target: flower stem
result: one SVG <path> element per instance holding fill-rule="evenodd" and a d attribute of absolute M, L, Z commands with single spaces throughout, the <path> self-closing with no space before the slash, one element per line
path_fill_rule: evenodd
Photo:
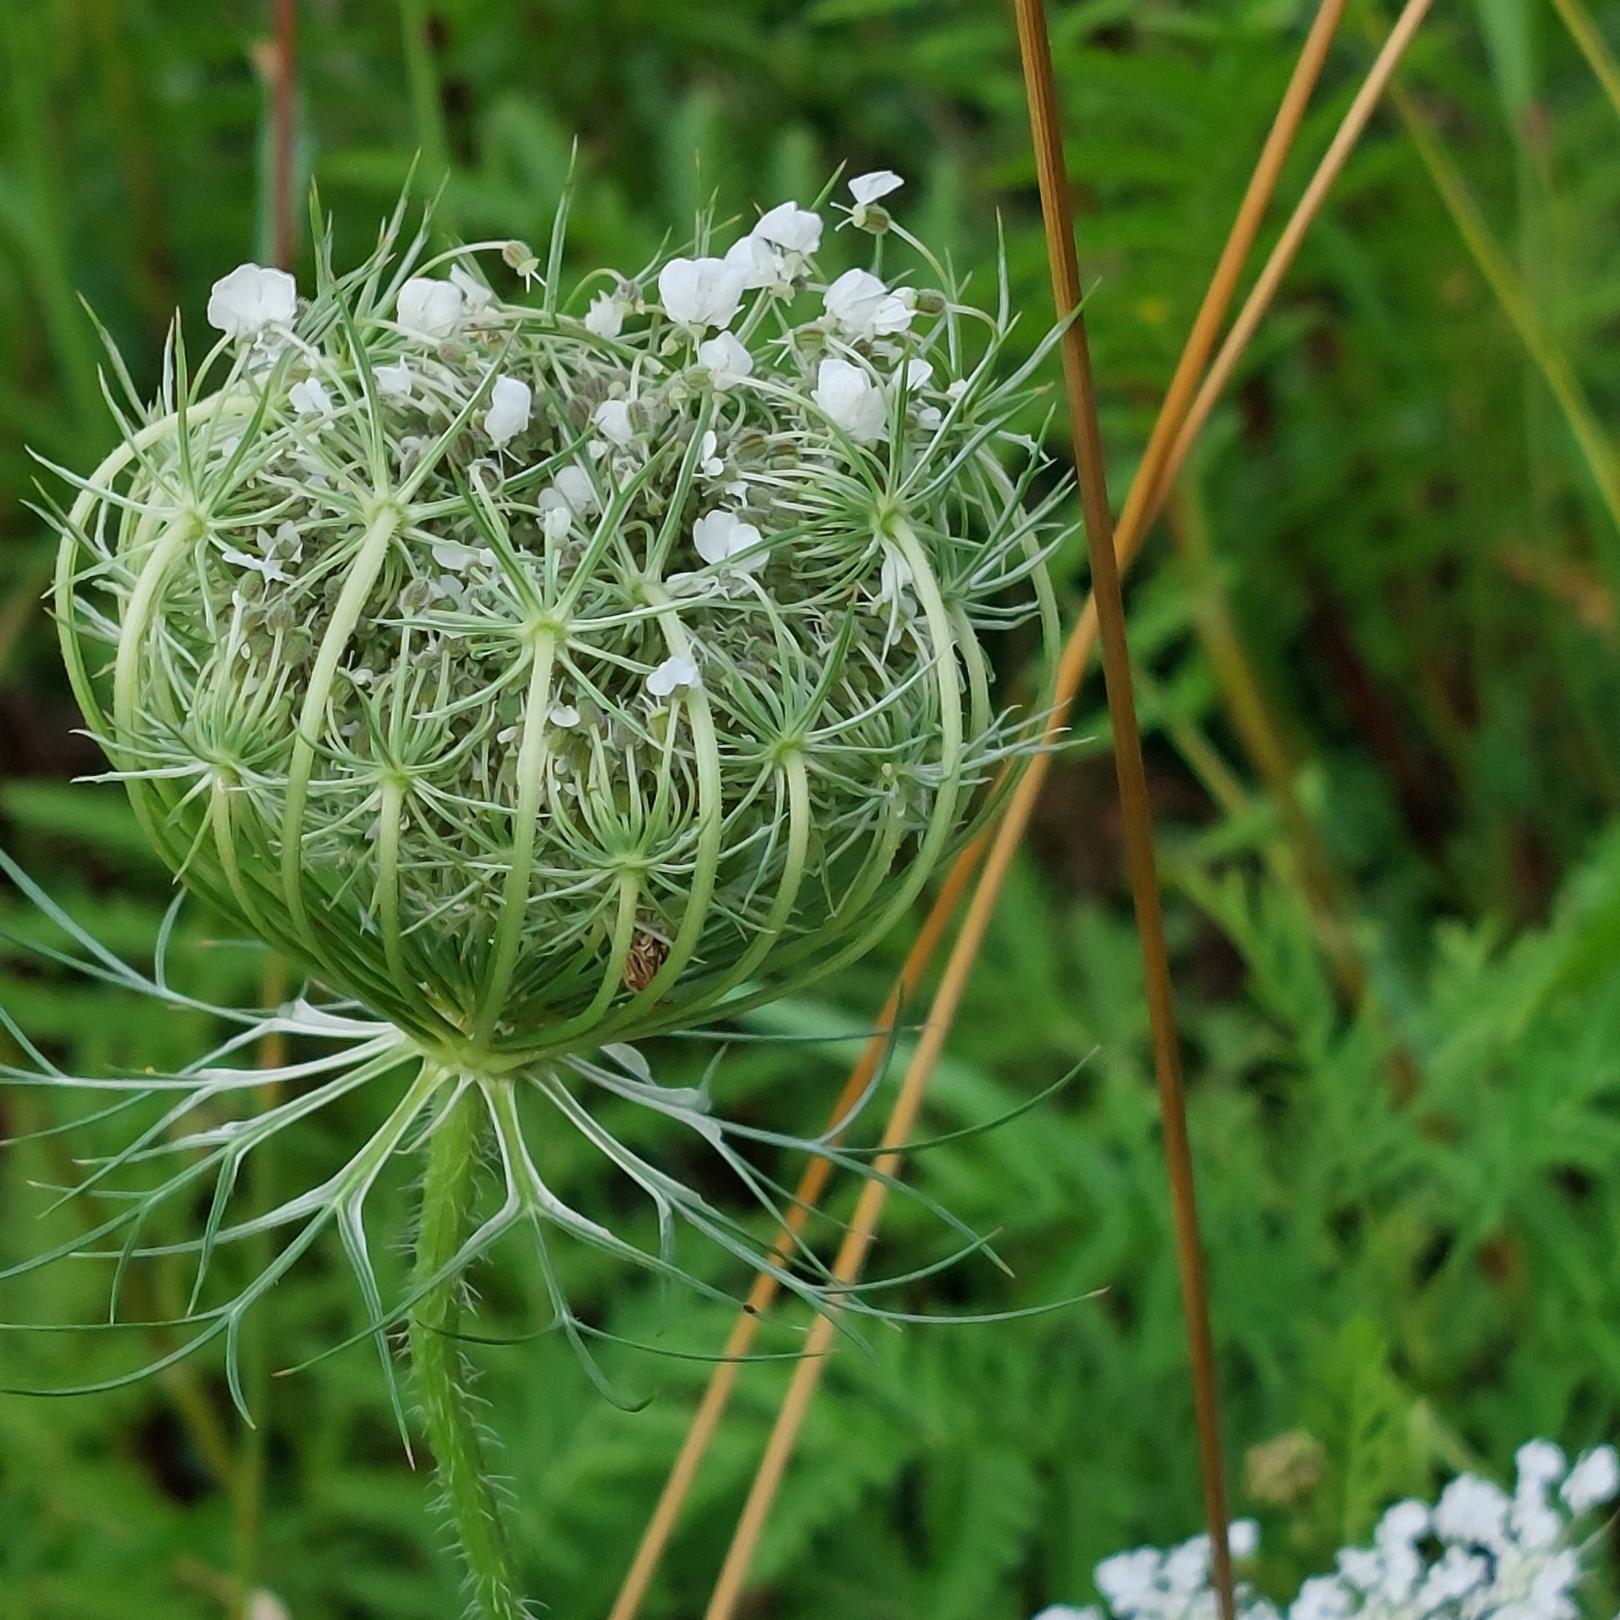
<path fill-rule="evenodd" d="M 483 1620 L 524 1620 L 527 1613 L 512 1580 L 510 1555 L 494 1491 L 485 1468 L 482 1441 L 454 1334 L 461 1315 L 461 1282 L 452 1278 L 424 1297 L 411 1317 L 409 1340 L 419 1402 L 449 1517 L 467 1570 L 476 1612 Z M 431 1139 L 422 1195 L 415 1268 L 419 1285 L 451 1261 L 469 1231 L 478 1159 L 478 1097 L 470 1087 L 455 1101 Z"/>

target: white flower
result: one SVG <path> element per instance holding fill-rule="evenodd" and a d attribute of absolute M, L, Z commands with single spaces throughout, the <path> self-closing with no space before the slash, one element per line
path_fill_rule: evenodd
<path fill-rule="evenodd" d="M 544 508 L 541 524 L 545 538 L 554 543 L 562 541 L 568 534 L 572 526 L 573 514 L 567 503 L 559 496 L 555 505 L 544 507 L 544 496 L 541 503 Z"/>
<path fill-rule="evenodd" d="M 560 510 L 575 515 L 586 515 L 598 510 L 600 504 L 594 484 L 588 472 L 576 463 L 561 469 L 550 486 L 540 494 L 538 505 L 545 511 Z"/>
<path fill-rule="evenodd" d="M 758 548 L 762 537 L 757 527 L 740 519 L 736 513 L 726 510 L 714 510 L 699 518 L 694 525 L 693 534 L 694 545 L 705 562 L 739 573 L 755 573 L 766 563 L 766 552 Z"/>
<path fill-rule="evenodd" d="M 667 314 L 677 323 L 696 328 L 725 328 L 736 315 L 745 287 L 745 274 L 717 258 L 674 258 L 664 265 L 658 277 L 660 299 Z"/>
<path fill-rule="evenodd" d="M 1114 1555 L 1097 1566 L 1094 1576 L 1098 1588 L 1112 1608 L 1123 1613 L 1136 1609 L 1152 1591 L 1158 1579 L 1162 1562 L 1160 1554 L 1154 1549 L 1144 1547 Z"/>
<path fill-rule="evenodd" d="M 698 471 L 705 479 L 712 480 L 721 477 L 725 470 L 724 461 L 717 455 L 718 439 L 714 430 L 710 429 L 705 431 L 699 443 Z"/>
<path fill-rule="evenodd" d="M 765 239 L 751 233 L 741 238 L 727 250 L 723 263 L 742 277 L 744 291 L 769 288 L 775 291 L 791 292 L 791 281 L 787 275 L 782 258 Z"/>
<path fill-rule="evenodd" d="M 646 676 L 646 689 L 655 697 L 666 698 L 679 689 L 688 689 L 701 685 L 701 676 L 698 666 L 691 658 L 677 654 L 667 658 Z"/>
<path fill-rule="evenodd" d="M 1033 1620 L 1103 1620 L 1102 1612 L 1093 1606 L 1082 1608 L 1064 1605 L 1053 1605 L 1040 1611 Z"/>
<path fill-rule="evenodd" d="M 888 413 L 883 394 L 866 370 L 841 358 L 829 357 L 820 362 L 813 399 L 826 416 L 857 443 L 868 443 L 883 436 L 887 427 Z"/>
<path fill-rule="evenodd" d="M 318 379 L 311 377 L 297 382 L 289 389 L 288 400 L 298 415 L 328 417 L 333 414 L 333 406 L 327 390 Z"/>
<path fill-rule="evenodd" d="M 795 202 L 789 201 L 780 204 L 765 213 L 754 226 L 751 234 L 789 252 L 807 256 L 815 253 L 820 245 L 823 223 L 819 215 L 812 211 L 799 208 Z"/>
<path fill-rule="evenodd" d="M 483 314 L 494 300 L 493 291 L 459 264 L 450 269 L 450 281 L 462 293 L 466 312 L 473 317 Z"/>
<path fill-rule="evenodd" d="M 628 402 L 621 400 L 607 400 L 597 407 L 592 417 L 592 424 L 605 439 L 618 446 L 628 446 L 633 442 L 635 435 L 630 419 Z"/>
<path fill-rule="evenodd" d="M 628 305 L 623 299 L 610 292 L 602 291 L 594 297 L 584 318 L 584 325 L 593 334 L 606 338 L 616 338 L 621 332 Z"/>
<path fill-rule="evenodd" d="M 465 572 L 480 557 L 479 549 L 448 539 L 441 538 L 431 541 L 430 549 L 435 565 L 448 573 L 457 574 Z"/>
<path fill-rule="evenodd" d="M 1531 1485 L 1550 1486 L 1562 1478 L 1568 1466 L 1564 1451 L 1554 1443 L 1544 1440 L 1533 1440 L 1521 1446 L 1515 1456 L 1519 1488 Z"/>
<path fill-rule="evenodd" d="M 1510 1499 L 1497 1485 L 1466 1473 L 1452 1480 L 1443 1491 L 1434 1511 L 1434 1530 L 1444 1540 L 1490 1546 L 1498 1542 L 1502 1537 Z"/>
<path fill-rule="evenodd" d="M 755 368 L 752 355 L 736 336 L 727 330 L 699 344 L 697 351 L 698 364 L 709 372 L 712 385 L 717 392 L 724 392 L 736 383 L 749 377 Z"/>
<path fill-rule="evenodd" d="M 466 300 L 462 289 L 453 282 L 429 277 L 411 277 L 400 288 L 396 304 L 396 317 L 399 325 L 414 336 L 436 342 L 450 338 L 459 330 L 466 312 Z"/>
<path fill-rule="evenodd" d="M 907 392 L 914 393 L 927 387 L 932 380 L 933 368 L 929 362 L 916 358 L 908 360 L 903 372 Z"/>
<path fill-rule="evenodd" d="M 374 374 L 378 389 L 384 398 L 400 401 L 407 401 L 411 398 L 414 384 L 414 375 L 404 361 L 375 367 Z"/>
<path fill-rule="evenodd" d="M 1254 1519 L 1238 1519 L 1230 1523 L 1228 1533 L 1228 1545 L 1232 1558 L 1240 1562 L 1251 1560 L 1256 1556 L 1259 1545 L 1259 1526 Z"/>
<path fill-rule="evenodd" d="M 247 262 L 213 284 L 207 307 L 207 319 L 212 326 L 231 338 L 252 337 L 268 326 L 289 324 L 296 313 L 297 292 L 295 278 L 285 271 Z"/>
<path fill-rule="evenodd" d="M 1620 1491 L 1620 1461 L 1613 1446 L 1602 1446 L 1584 1453 L 1578 1460 L 1560 1489 L 1562 1497 L 1573 1513 L 1584 1513 L 1613 1499 Z"/>
<path fill-rule="evenodd" d="M 904 183 L 901 177 L 892 170 L 880 170 L 869 172 L 852 178 L 848 183 L 848 188 L 857 205 L 868 204 L 901 188 Z"/>
<path fill-rule="evenodd" d="M 485 431 L 496 446 L 503 446 L 529 426 L 532 407 L 532 390 L 528 384 L 508 376 L 500 376 L 494 382 L 490 396 L 490 404 L 484 419 Z"/>
<path fill-rule="evenodd" d="M 826 312 L 852 340 L 904 332 L 913 320 L 914 311 L 904 294 L 892 293 L 880 278 L 863 269 L 852 269 L 839 276 L 827 289 L 823 298 Z"/>
<path fill-rule="evenodd" d="M 558 702 L 552 705 L 548 712 L 547 719 L 552 726 L 561 729 L 568 729 L 578 725 L 581 717 L 578 708 L 572 705 Z"/>

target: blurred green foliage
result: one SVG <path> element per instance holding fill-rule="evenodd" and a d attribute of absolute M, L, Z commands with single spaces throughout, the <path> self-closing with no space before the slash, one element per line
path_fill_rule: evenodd
<path fill-rule="evenodd" d="M 1193 465 L 1132 596 L 1185 1024 L 1237 1504 L 1267 1521 L 1265 1581 L 1282 1588 L 1367 1527 L 1381 1502 L 1470 1461 L 1495 1469 L 1532 1433 L 1587 1443 L 1620 1430 L 1620 859 L 1614 423 L 1620 420 L 1620 120 L 1550 9 L 1528 0 L 1483 0 L 1436 15 L 1403 72 L 1411 102 L 1375 120 Z M 1086 1059 L 1077 1079 L 1035 1114 L 927 1157 L 919 1184 L 998 1239 L 1016 1282 L 977 1262 L 906 1291 L 906 1308 L 959 1313 L 1104 1293 L 1061 1312 L 995 1328 L 910 1330 L 837 1355 L 765 1542 L 754 1614 L 774 1620 L 1016 1620 L 1048 1601 L 1082 1598 L 1102 1553 L 1191 1531 L 1199 1500 L 1134 942 L 1123 898 L 1099 696 L 1092 692 L 1000 915 L 930 1108 L 930 1134 L 997 1116 Z M 577 263 L 633 266 L 713 192 L 730 211 L 814 192 L 837 163 L 902 170 L 906 216 L 988 274 L 999 211 L 1031 335 L 1048 317 L 1042 249 L 1010 23 L 999 6 L 884 0 L 306 3 L 301 8 L 299 155 L 354 249 L 410 169 L 464 237 L 541 237 L 578 137 Z M 108 440 L 82 292 L 150 385 L 173 306 L 195 321 L 214 277 L 266 249 L 266 6 L 186 0 L 10 0 L 0 30 L 0 837 L 114 948 L 147 960 L 167 896 L 112 790 L 60 784 L 89 767 L 36 604 L 51 546 L 26 504 L 35 470 L 24 447 L 83 468 Z M 0 1615 L 9 1620 L 185 1619 L 229 1613 L 244 1580 L 275 1590 L 295 1620 L 436 1620 L 457 1610 L 456 1571 L 429 1524 L 364 1345 L 285 1381 L 263 1376 L 352 1331 L 359 1311 L 339 1255 L 296 1272 L 260 1320 L 257 1435 L 239 1433 L 212 1364 L 74 1402 L 0 1399 Z M 1303 30 L 1305 8 L 1272 0 L 1086 0 L 1052 7 L 1115 494 L 1121 494 Z M 635 1415 L 600 1403 L 564 1347 L 546 1340 L 476 1353 L 517 1506 L 514 1534 L 534 1588 L 563 1616 L 604 1613 L 702 1382 L 701 1364 L 612 1357 L 615 1376 L 654 1399 Z M 848 1042 L 879 1006 L 894 952 L 755 1026 L 821 1044 L 739 1043 L 720 1069 L 730 1106 L 812 1130 L 836 1089 Z M 56 1059 L 88 1071 L 180 1061 L 209 1038 L 201 1020 L 127 1002 L 5 946 L 0 998 Z M 787 1373 L 750 1367 L 647 1613 L 698 1614 Z M 0 1163 L 0 1265 L 60 1237 L 71 1210 L 36 1219 L 76 1153 L 123 1140 L 114 1122 L 9 1147 Z M 163 1348 L 161 1334 L 0 1338 L 0 1384 L 93 1382 Z M 1293 198 L 1353 90 L 1379 16 L 1357 2 L 1282 187 Z M 0 1320 L 99 1320 L 107 1278 L 81 1267 L 6 1284 Z M 255 998 L 263 964 L 189 916 L 172 964 L 189 989 Z M 597 1322 L 634 1338 L 655 1336 L 661 1302 L 643 1282 L 572 1256 L 571 1286 Z M 897 1273 L 939 1257 L 942 1234 L 918 1211 L 896 1207 L 877 1259 Z M 516 1265 L 484 1278 L 491 1331 L 532 1332 L 544 1319 Z M 667 1341 L 710 1350 L 727 1326 L 712 1309 L 671 1301 Z M 621 1197 L 583 1153 L 559 1142 L 555 1176 L 587 1201 Z M 61 1122 L 53 1097 L 0 1095 L 8 1135 Z M 305 1185 L 337 1148 L 312 1132 L 279 1175 Z M 159 1272 L 135 1315 L 172 1312 L 186 1282 Z M 5 935 L 50 938 L 15 896 L 2 896 Z M 1278 1437 L 1289 1437 L 1309 1465 L 1278 1485 Z M 1600 34 L 1620 44 L 1620 7 L 1593 13 Z M 408 1230 L 410 1188 L 394 1187 L 394 1231 Z M 672 1044 L 672 1073 L 710 1053 Z"/>

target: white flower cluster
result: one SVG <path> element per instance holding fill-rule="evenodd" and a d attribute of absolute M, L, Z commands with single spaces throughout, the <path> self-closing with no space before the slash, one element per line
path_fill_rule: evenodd
<path fill-rule="evenodd" d="M 1341 1551 L 1334 1573 L 1308 1579 L 1285 1610 L 1243 1585 L 1237 1590 L 1239 1620 L 1444 1620 L 1578 1620 L 1577 1595 L 1593 1512 L 1620 1495 L 1620 1463 L 1612 1446 L 1589 1450 L 1571 1466 L 1559 1446 L 1539 1439 L 1519 1448 L 1516 1486 L 1511 1493 L 1483 1478 L 1464 1474 L 1449 1483 L 1433 1506 L 1410 1499 L 1391 1507 L 1379 1522 L 1370 1546 Z M 1145 1547 L 1112 1556 L 1097 1567 L 1094 1578 L 1107 1607 L 1048 1607 L 1037 1620 L 1216 1620 L 1219 1609 L 1211 1586 L 1208 1537 L 1201 1536 L 1168 1551 Z M 1258 1547 L 1258 1530 L 1247 1520 L 1232 1525 L 1232 1554 L 1239 1562 L 1253 1557 Z"/>

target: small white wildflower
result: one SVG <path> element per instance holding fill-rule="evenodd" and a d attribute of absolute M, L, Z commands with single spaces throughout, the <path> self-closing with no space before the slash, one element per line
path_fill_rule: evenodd
<path fill-rule="evenodd" d="M 592 424 L 603 437 L 614 445 L 627 446 L 633 442 L 635 435 L 630 419 L 628 402 L 621 400 L 608 400 L 599 405 L 592 416 Z"/>
<path fill-rule="evenodd" d="M 490 403 L 484 419 L 485 432 L 497 447 L 504 446 L 529 427 L 532 408 L 532 390 L 528 384 L 507 375 L 495 379 L 490 395 Z"/>
<path fill-rule="evenodd" d="M 857 205 L 865 205 L 888 195 L 901 188 L 904 183 L 901 177 L 892 170 L 879 170 L 869 172 L 852 178 L 848 183 L 848 188 Z"/>
<path fill-rule="evenodd" d="M 1561 1487 L 1561 1495 L 1573 1513 L 1582 1514 L 1613 1499 L 1620 1491 L 1620 1461 L 1613 1446 L 1602 1446 L 1582 1454 Z"/>
<path fill-rule="evenodd" d="M 207 307 L 207 319 L 212 326 L 231 338 L 253 337 L 267 326 L 284 326 L 292 321 L 296 312 L 297 291 L 294 277 L 285 271 L 247 262 L 213 283 Z"/>
<path fill-rule="evenodd" d="M 1550 1486 L 1563 1477 L 1568 1466 L 1565 1454 L 1559 1446 L 1547 1440 L 1532 1440 L 1521 1446 L 1515 1455 L 1519 1487 L 1533 1485 Z"/>
<path fill-rule="evenodd" d="M 287 574 L 278 559 L 264 556 L 255 556 L 235 547 L 224 547 L 221 554 L 224 561 L 249 572 L 256 573 L 267 582 L 291 583 L 291 576 Z"/>
<path fill-rule="evenodd" d="M 666 313 L 678 324 L 695 328 L 726 328 L 736 315 L 744 289 L 744 272 L 717 258 L 674 258 L 664 265 L 657 277 L 660 299 Z"/>
<path fill-rule="evenodd" d="M 765 239 L 751 233 L 737 240 L 725 254 L 723 263 L 742 278 L 741 284 L 744 291 L 767 289 L 789 293 L 793 288 L 782 257 Z"/>
<path fill-rule="evenodd" d="M 1386 1511 L 1376 1527 L 1375 1538 L 1380 1544 L 1397 1543 L 1411 1543 L 1427 1533 L 1430 1522 L 1430 1513 L 1426 1504 L 1413 1500 L 1405 1500 L 1394 1505 Z"/>
<path fill-rule="evenodd" d="M 578 725 L 581 717 L 578 708 L 572 705 L 558 702 L 552 705 L 548 712 L 548 721 L 554 727 L 561 729 L 568 729 Z"/>
<path fill-rule="evenodd" d="M 701 674 L 697 665 L 691 658 L 676 654 L 664 659 L 646 678 L 646 687 L 650 694 L 658 698 L 668 697 L 677 690 L 692 688 L 701 685 Z"/>
<path fill-rule="evenodd" d="M 411 399 L 414 385 L 414 374 L 403 361 L 375 367 L 374 376 L 379 391 L 384 398 L 402 402 Z"/>
<path fill-rule="evenodd" d="M 478 549 L 453 540 L 440 538 L 432 541 L 430 548 L 435 565 L 449 573 L 462 574 L 480 558 Z"/>
<path fill-rule="evenodd" d="M 890 195 L 904 184 L 901 177 L 892 170 L 878 170 L 854 177 L 848 183 L 854 205 L 848 210 L 848 222 L 857 228 L 879 233 L 887 229 L 890 222 L 887 211 L 875 205 L 880 198 Z"/>
<path fill-rule="evenodd" d="M 622 329 L 627 309 L 626 301 L 613 293 L 602 291 L 594 297 L 584 318 L 585 327 L 595 335 L 610 339 L 618 337 Z"/>
<path fill-rule="evenodd" d="M 736 383 L 749 377 L 754 369 L 754 359 L 749 351 L 733 333 L 724 331 L 698 345 L 697 353 L 698 364 L 708 371 L 712 385 L 716 392 L 725 392 Z"/>
<path fill-rule="evenodd" d="M 711 481 L 723 475 L 725 468 L 723 460 L 717 455 L 718 439 L 714 430 L 710 429 L 705 431 L 699 443 L 699 459 L 698 468 L 700 475 Z"/>
<path fill-rule="evenodd" d="M 883 436 L 887 428 L 888 414 L 883 394 L 866 370 L 841 358 L 829 357 L 820 362 L 813 398 L 820 409 L 856 443 L 868 443 Z"/>
<path fill-rule="evenodd" d="M 333 405 L 327 389 L 317 378 L 304 378 L 290 387 L 288 397 L 289 403 L 300 416 L 330 417 L 333 413 Z"/>
<path fill-rule="evenodd" d="M 600 503 L 594 483 L 587 471 L 576 463 L 561 469 L 551 485 L 541 496 L 540 504 L 544 508 L 553 508 L 560 504 L 575 515 L 587 515 L 599 509 Z"/>
<path fill-rule="evenodd" d="M 1443 1540 L 1492 1546 L 1502 1539 L 1509 1502 L 1505 1493 L 1491 1482 L 1466 1474 L 1453 1479 L 1443 1491 L 1434 1511 L 1434 1529 Z"/>
<path fill-rule="evenodd" d="M 963 377 L 954 379 L 946 386 L 946 397 L 954 403 L 965 395 L 971 385 L 971 379 Z"/>
<path fill-rule="evenodd" d="M 1102 1612 L 1094 1606 L 1088 1606 L 1083 1608 L 1064 1605 L 1054 1605 L 1041 1610 L 1033 1620 L 1104 1620 Z"/>
<path fill-rule="evenodd" d="M 762 540 L 757 526 L 740 519 L 736 513 L 725 510 L 714 510 L 700 517 L 693 527 L 693 542 L 704 562 L 738 573 L 755 573 L 767 562 L 764 550 L 756 550 Z"/>
<path fill-rule="evenodd" d="M 1240 1562 L 1245 1562 L 1254 1558 L 1258 1551 L 1260 1537 L 1258 1523 L 1252 1519 L 1239 1519 L 1231 1522 L 1228 1533 L 1228 1545 L 1232 1558 Z"/>
<path fill-rule="evenodd" d="M 485 283 L 474 276 L 460 264 L 452 267 L 449 274 L 451 282 L 462 293 L 466 314 L 475 318 L 485 313 L 493 302 L 494 293 Z"/>
<path fill-rule="evenodd" d="M 250 1594 L 247 1603 L 245 1620 L 291 1620 L 290 1612 L 275 1594 L 265 1589 L 257 1589 Z"/>
<path fill-rule="evenodd" d="M 567 536 L 572 526 L 572 513 L 567 503 L 559 499 L 558 504 L 545 509 L 541 521 L 542 529 L 546 539 L 554 543 L 559 542 Z"/>
<path fill-rule="evenodd" d="M 1158 1583 L 1162 1562 L 1161 1555 L 1154 1549 L 1145 1547 L 1117 1554 L 1105 1560 L 1096 1567 L 1094 1578 L 1099 1589 L 1112 1608 L 1126 1614 L 1140 1607 Z"/>
<path fill-rule="evenodd" d="M 839 276 L 824 293 L 824 305 L 827 313 L 847 336 L 855 340 L 893 334 L 907 330 L 914 316 L 914 310 L 904 295 L 892 292 L 880 278 L 863 269 L 852 269 Z"/>
<path fill-rule="evenodd" d="M 396 303 L 396 318 L 401 327 L 416 337 L 437 342 L 451 338 L 459 329 L 465 316 L 465 297 L 461 288 L 450 281 L 427 277 L 411 277 L 401 286 Z"/>
<path fill-rule="evenodd" d="M 819 215 L 812 211 L 800 208 L 795 202 L 789 201 L 780 204 L 766 212 L 755 225 L 751 234 L 791 253 L 807 256 L 814 254 L 820 245 L 823 223 Z"/>

